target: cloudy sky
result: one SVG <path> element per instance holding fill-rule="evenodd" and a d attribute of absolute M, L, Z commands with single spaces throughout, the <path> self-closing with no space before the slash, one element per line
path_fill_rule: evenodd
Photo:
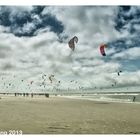
<path fill-rule="evenodd" d="M 56 88 L 59 89 L 81 89 L 88 89 L 99 90 L 108 89 L 119 90 L 123 89 L 128 90 L 139 90 L 140 82 L 140 11 L 140 7 L 136 6 L 90 6 L 1 6 L 0 9 L 0 83 L 1 92 L 30 91 L 34 92 L 43 91 Z M 79 39 L 74 52 L 68 47 L 68 42 L 75 34 Z M 106 52 L 107 56 L 102 56 L 99 51 L 99 46 L 103 43 L 107 44 Z M 53 74 L 52 83 L 51 83 L 48 77 Z M 117 72 L 122 71 L 118 77 Z"/>

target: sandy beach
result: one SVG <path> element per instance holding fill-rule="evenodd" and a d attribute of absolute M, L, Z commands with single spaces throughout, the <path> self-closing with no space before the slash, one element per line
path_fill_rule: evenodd
<path fill-rule="evenodd" d="M 91 101 L 88 100 L 72 99 L 61 97 L 52 97 L 48 98 L 42 97 L 38 97 L 30 98 L 32 97 L 27 97 L 1 96 L 0 103 L 0 131 L 18 130 L 22 130 L 23 134 L 140 134 L 140 104 L 107 102 Z"/>

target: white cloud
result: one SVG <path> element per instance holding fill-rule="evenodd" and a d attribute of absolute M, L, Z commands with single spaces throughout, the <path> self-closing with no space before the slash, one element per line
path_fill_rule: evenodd
<path fill-rule="evenodd" d="M 41 29 L 36 31 L 37 36 L 31 37 L 17 37 L 12 34 L 3 32 L 4 30 L 8 30 L 8 28 L 0 27 L 0 49 L 2 53 L 0 53 L 0 60 L 1 64 L 0 68 L 0 72 L 3 76 L 3 73 L 7 73 L 6 77 L 16 75 L 16 80 L 10 78 L 10 81 L 14 81 L 15 86 L 17 82 L 22 88 L 20 89 L 24 90 L 24 89 L 28 90 L 27 85 L 32 79 L 35 83 L 32 87 L 32 90 L 38 90 L 42 91 L 43 87 L 38 86 L 43 82 L 41 78 L 42 74 L 47 74 L 46 83 L 48 84 L 48 88 L 53 88 L 49 82 L 48 77 L 50 74 L 54 74 L 56 79 L 54 85 L 55 87 L 64 88 L 69 89 L 67 88 L 77 89 L 81 86 L 90 88 L 91 87 L 111 87 L 112 83 L 117 82 L 119 83 L 119 86 L 124 85 L 128 79 L 129 83 L 127 84 L 135 84 L 139 82 L 139 78 L 137 76 L 140 73 L 135 73 L 137 79 L 136 80 L 130 76 L 117 77 L 117 71 L 121 68 L 121 64 L 112 60 L 106 61 L 106 57 L 101 56 L 99 52 L 99 44 L 102 43 L 115 40 L 127 34 L 124 33 L 122 34 L 115 30 L 114 26 L 115 22 L 114 19 L 117 13 L 117 7 L 72 7 L 48 7 L 44 10 L 42 14 L 47 14 L 49 13 L 56 16 L 57 19 L 63 23 L 64 27 L 64 32 L 60 35 L 63 36 L 68 35 L 69 38 L 62 43 L 57 40 L 59 40 L 59 36 L 48 28 Z M 138 48 L 134 48 L 116 55 L 115 53 L 114 57 L 128 57 L 132 54 L 132 57 L 139 57 L 139 52 L 140 52 Z M 79 41 L 74 52 L 71 51 L 67 43 L 70 38 L 75 35 L 79 37 Z M 28 23 L 24 25 L 24 29 L 28 32 L 35 25 Z M 116 50 L 108 48 L 106 50 L 108 55 L 114 53 Z M 71 80 L 77 81 L 77 83 L 70 83 Z M 59 80 L 62 82 L 58 85 L 57 80 Z M 21 79 L 24 79 L 24 83 L 21 83 Z M 17 87 L 13 87 L 14 91 Z M 7 77 L 5 81 L 9 80 Z M 36 19 L 39 17 L 35 17 Z"/>
<path fill-rule="evenodd" d="M 22 28 L 22 32 L 25 31 L 23 32 L 30 33 L 31 30 L 35 29 L 35 27 L 34 23 L 28 23 L 24 24 Z"/>
<path fill-rule="evenodd" d="M 42 14 L 48 14 L 48 13 L 52 14 L 56 16 L 58 20 L 62 21 L 63 24 L 65 28 L 65 32 L 71 37 L 71 36 L 76 35 L 80 38 L 80 43 L 86 43 L 94 46 L 91 47 L 96 47 L 99 43 L 110 41 L 117 38 L 119 35 L 119 34 L 114 28 L 114 19 L 117 13 L 117 7 L 101 7 L 95 6 L 94 8 L 89 6 L 87 7 L 77 7 L 73 6 L 75 7 L 46 7 L 43 12 Z"/>

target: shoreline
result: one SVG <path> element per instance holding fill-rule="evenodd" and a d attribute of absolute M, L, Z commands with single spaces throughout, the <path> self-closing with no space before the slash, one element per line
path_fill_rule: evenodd
<path fill-rule="evenodd" d="M 108 100 L 103 100 L 91 98 L 85 98 L 81 96 L 61 96 L 59 97 L 73 99 L 86 100 L 92 101 L 103 102 L 117 103 L 121 103 L 124 104 L 122 103 L 135 104 L 140 104 L 140 102 L 124 101 L 120 101 L 114 100 L 115 101 L 111 100 L 110 101 Z"/>

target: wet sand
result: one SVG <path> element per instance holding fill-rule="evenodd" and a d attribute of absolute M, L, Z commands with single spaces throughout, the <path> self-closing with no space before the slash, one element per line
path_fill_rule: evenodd
<path fill-rule="evenodd" d="M 52 97 L 48 98 L 42 97 L 33 97 L 35 98 L 27 97 L 9 97 L 1 96 L 0 103 L 0 132 L 4 131 L 15 130 L 22 130 L 23 134 L 140 134 L 140 104 L 121 103 L 103 102 L 76 99 L 72 99 L 60 97 Z"/>

